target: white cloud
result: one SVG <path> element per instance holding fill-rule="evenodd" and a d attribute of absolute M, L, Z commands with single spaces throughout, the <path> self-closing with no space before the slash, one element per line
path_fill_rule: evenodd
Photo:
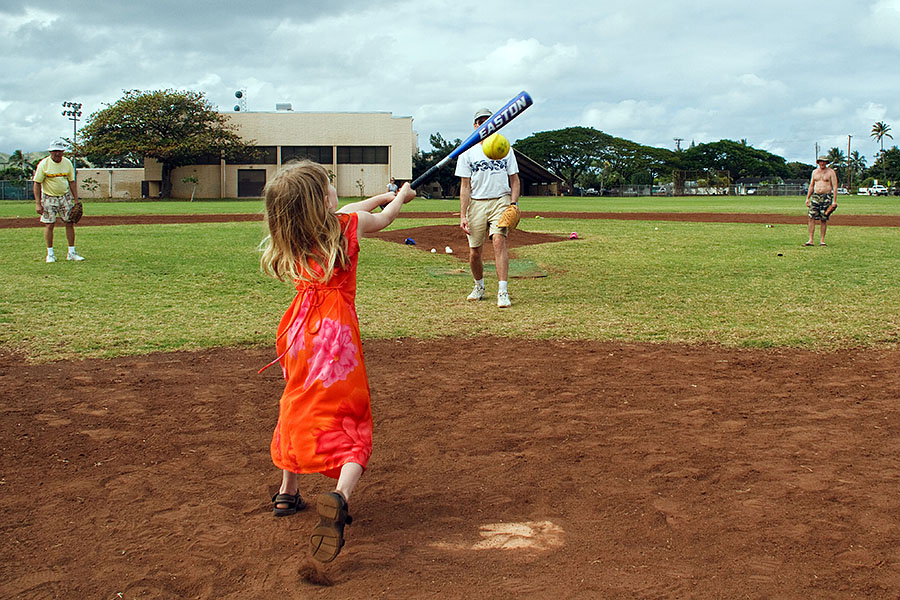
<path fill-rule="evenodd" d="M 482 59 L 475 61 L 471 66 L 472 77 L 475 81 L 488 79 L 496 86 L 512 86 L 526 82 L 545 83 L 571 75 L 578 52 L 574 46 L 562 44 L 545 45 L 534 38 L 527 39 L 508 39 L 506 43 L 485 55 Z"/>
<path fill-rule="evenodd" d="M 887 107 L 884 105 L 869 102 L 855 110 L 857 117 L 865 122 L 873 122 L 886 120 L 887 111 Z"/>
<path fill-rule="evenodd" d="M 893 78 L 900 30 L 900 0 L 819 0 L 815 9 L 828 17 L 810 27 L 810 6 L 771 0 L 739 5 L 710 0 L 664 3 L 653 0 L 575 0 L 550 10 L 545 2 L 521 0 L 514 10 L 497 17 L 475 0 L 460 0 L 450 4 L 429 0 L 259 2 L 158 0 L 149 4 L 102 0 L 61 5 L 50 0 L 3 0 L 0 4 L 0 50 L 7 66 L 0 73 L 0 152 L 37 148 L 72 125 L 58 113 L 61 100 L 82 101 L 86 115 L 120 98 L 124 89 L 197 89 L 223 110 L 232 110 L 235 89 L 246 88 L 250 110 L 273 110 L 276 102 L 291 102 L 298 111 L 386 111 L 411 116 L 424 146 L 435 131 L 447 138 L 464 137 L 471 128 L 472 111 L 481 106 L 498 107 L 523 88 L 535 98 L 535 105 L 506 129 L 511 141 L 541 131 L 585 124 L 643 144 L 672 147 L 674 136 L 698 142 L 747 138 L 752 145 L 779 149 L 789 160 L 808 155 L 815 142 L 849 135 L 864 141 L 876 119 L 893 124 L 900 83 Z M 56 69 L 46 68 L 50 56 Z"/>
<path fill-rule="evenodd" d="M 59 20 L 59 16 L 50 12 L 30 7 L 25 7 L 21 13 L 10 13 L 0 10 L 2 17 L 0 20 L 0 35 L 9 36 L 21 35 L 25 29 L 35 28 L 36 29 L 45 29 L 50 27 Z"/>
<path fill-rule="evenodd" d="M 847 100 L 842 98 L 820 98 L 813 103 L 799 107 L 794 111 L 797 115 L 821 119 L 822 118 L 836 117 L 846 113 L 848 106 Z"/>
<path fill-rule="evenodd" d="M 666 107 L 639 100 L 629 99 L 614 103 L 594 103 L 584 111 L 583 118 L 584 124 L 621 137 L 616 131 L 629 131 L 637 129 L 647 129 L 666 121 Z"/>
<path fill-rule="evenodd" d="M 881 43 L 896 47 L 900 46 L 900 39 L 898 39 L 898 31 L 900 31 L 900 0 L 878 0 L 871 5 L 868 18 L 861 24 L 865 29 L 862 33 L 868 37 L 871 43 L 877 44 Z"/>

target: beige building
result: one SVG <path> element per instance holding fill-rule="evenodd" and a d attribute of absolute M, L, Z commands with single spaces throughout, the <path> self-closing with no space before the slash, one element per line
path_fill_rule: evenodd
<path fill-rule="evenodd" d="M 339 197 L 370 195 L 384 192 L 391 176 L 399 181 L 412 180 L 412 157 L 418 148 L 417 136 L 412 127 L 413 117 L 395 117 L 390 113 L 311 113 L 280 110 L 276 112 L 244 112 L 224 113 L 245 140 L 254 140 L 259 153 L 252 162 L 227 162 L 218 158 L 198 161 L 196 165 L 177 168 L 172 173 L 172 198 L 213 198 L 260 197 L 265 184 L 276 173 L 280 166 L 293 160 L 310 159 L 322 164 L 331 172 Z M 161 164 L 148 158 L 144 163 L 143 197 L 156 197 L 159 193 L 161 178 Z"/>

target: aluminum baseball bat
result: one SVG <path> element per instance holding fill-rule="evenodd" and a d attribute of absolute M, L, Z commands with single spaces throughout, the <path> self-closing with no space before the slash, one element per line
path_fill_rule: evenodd
<path fill-rule="evenodd" d="M 522 91 L 480 126 L 453 151 L 436 164 L 431 167 L 411 183 L 412 189 L 417 189 L 447 163 L 454 159 L 473 146 L 504 127 L 526 109 L 534 103 L 528 92 Z"/>

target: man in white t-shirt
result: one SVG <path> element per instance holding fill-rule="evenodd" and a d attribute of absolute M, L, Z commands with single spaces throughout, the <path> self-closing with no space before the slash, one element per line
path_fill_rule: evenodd
<path fill-rule="evenodd" d="M 74 166 L 70 160 L 64 157 L 66 146 L 62 140 L 54 140 L 47 149 L 51 155 L 38 162 L 33 179 L 33 190 L 36 211 L 40 216 L 40 220 L 44 225 L 44 236 L 47 248 L 46 262 L 51 263 L 56 262 L 53 246 L 53 237 L 54 226 L 58 217 L 62 220 L 65 226 L 68 245 L 67 260 L 80 261 L 85 259 L 76 252 L 74 223 L 70 221 L 70 215 L 75 205 L 79 203 Z"/>
<path fill-rule="evenodd" d="M 509 307 L 508 279 L 509 261 L 507 242 L 508 228 L 501 228 L 496 225 L 506 207 L 518 203 L 520 188 L 517 165 L 514 153 L 511 148 L 506 157 L 498 160 L 489 159 L 484 153 L 481 142 L 468 150 L 458 158 L 455 175 L 461 177 L 460 198 L 460 226 L 467 236 L 470 250 L 469 263 L 476 286 L 466 299 L 473 302 L 484 298 L 484 283 L 482 250 L 485 236 L 489 237 L 493 246 L 498 283 L 497 305 L 501 308 Z M 474 125 L 476 129 L 493 114 L 489 109 L 480 109 L 475 114 Z"/>

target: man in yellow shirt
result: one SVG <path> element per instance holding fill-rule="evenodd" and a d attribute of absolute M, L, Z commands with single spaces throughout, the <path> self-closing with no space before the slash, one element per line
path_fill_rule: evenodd
<path fill-rule="evenodd" d="M 81 261 L 85 259 L 75 251 L 75 233 L 74 224 L 68 219 L 75 204 L 79 204 L 74 167 L 71 161 L 63 156 L 66 148 L 65 143 L 56 139 L 48 148 L 50 155 L 39 162 L 35 171 L 33 189 L 37 213 L 41 215 L 40 219 L 44 226 L 44 235 L 47 247 L 46 263 L 56 262 L 53 246 L 53 231 L 57 216 L 61 218 L 65 225 L 68 244 L 67 260 Z"/>

